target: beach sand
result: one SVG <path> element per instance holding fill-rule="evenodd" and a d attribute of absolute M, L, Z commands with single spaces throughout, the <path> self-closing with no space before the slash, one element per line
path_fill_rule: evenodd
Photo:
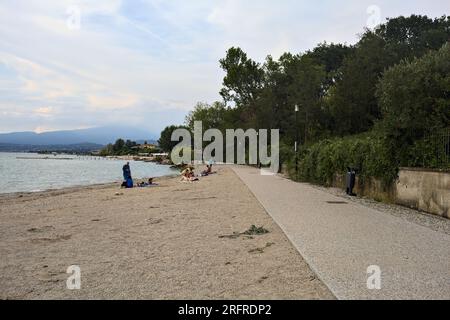
<path fill-rule="evenodd" d="M 7 299 L 334 299 L 333 295 L 315 275 L 286 237 L 247 188 L 229 168 L 218 167 L 218 174 L 204 178 L 198 183 L 181 183 L 178 178 L 164 178 L 155 180 L 157 187 L 127 190 L 119 190 L 119 184 L 67 189 L 30 194 L 0 195 L 0 299 Z M 81 269 L 81 290 L 67 290 L 67 267 L 77 264 Z M 264 226 L 270 233 L 257 236 L 221 237 L 246 231 L 251 225 Z"/>

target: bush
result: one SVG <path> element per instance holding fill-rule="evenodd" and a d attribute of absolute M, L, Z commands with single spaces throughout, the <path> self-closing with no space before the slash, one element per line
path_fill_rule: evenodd
<path fill-rule="evenodd" d="M 437 155 L 445 151 L 445 144 L 437 145 L 432 137 L 450 124 L 450 44 L 446 43 L 440 50 L 431 52 L 419 59 L 415 59 L 411 62 L 404 61 L 385 72 L 379 84 L 377 94 L 384 118 L 379 127 L 387 138 L 387 143 L 400 166 L 423 166 L 435 168 L 446 166 L 445 162 L 440 162 Z"/>
<path fill-rule="evenodd" d="M 333 139 L 325 140 L 313 145 L 302 152 L 299 167 L 299 175 L 301 180 L 328 186 L 332 184 L 336 174 L 343 174 L 347 171 L 347 167 L 355 168 L 363 182 L 367 177 L 373 177 L 381 179 L 386 185 L 393 181 L 397 176 L 398 168 L 392 160 L 385 143 L 384 139 L 373 133 L 371 134 L 361 135 L 338 139 Z"/>
<path fill-rule="evenodd" d="M 411 167 L 420 167 L 450 170 L 450 129 L 444 129 L 443 131 L 439 130 L 433 134 L 427 135 L 422 139 L 415 141 L 406 154 L 407 161 L 401 165 Z"/>

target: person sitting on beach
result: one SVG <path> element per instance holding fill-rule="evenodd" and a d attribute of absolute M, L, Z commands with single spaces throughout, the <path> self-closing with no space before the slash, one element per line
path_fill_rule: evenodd
<path fill-rule="evenodd" d="M 133 181 L 130 176 L 130 178 L 129 178 L 125 181 L 122 182 L 121 187 L 122 188 L 130 189 L 134 187 Z"/>
<path fill-rule="evenodd" d="M 205 169 L 201 174 L 203 176 L 207 176 L 211 174 L 212 172 L 212 165 L 207 165 L 206 171 Z"/>
<path fill-rule="evenodd" d="M 153 179 L 155 178 L 150 178 L 149 177 L 148 182 L 142 182 L 138 184 L 138 187 L 148 187 L 157 186 L 157 184 L 153 183 Z"/>
<path fill-rule="evenodd" d="M 194 172 L 192 167 L 188 167 L 182 171 L 181 174 L 181 175 L 189 178 L 194 175 Z"/>
<path fill-rule="evenodd" d="M 190 167 L 186 169 L 181 173 L 182 177 L 181 181 L 186 182 L 192 182 L 200 180 L 195 176 L 195 175 L 192 168 L 191 169 Z"/>

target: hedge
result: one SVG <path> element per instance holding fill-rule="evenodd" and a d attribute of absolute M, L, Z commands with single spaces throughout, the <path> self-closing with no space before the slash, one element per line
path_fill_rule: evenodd
<path fill-rule="evenodd" d="M 300 180 L 323 185 L 331 185 L 336 174 L 344 174 L 348 167 L 355 168 L 362 181 L 368 177 L 373 177 L 381 179 L 384 183 L 388 184 L 396 178 L 398 173 L 398 166 L 395 165 L 383 139 L 374 135 L 365 135 L 363 136 L 355 136 L 338 139 L 330 139 L 324 140 L 313 145 L 302 152 L 300 156 L 298 176 Z M 295 162 L 291 161 L 289 164 L 289 170 L 291 177 L 296 178 L 293 166 Z"/>

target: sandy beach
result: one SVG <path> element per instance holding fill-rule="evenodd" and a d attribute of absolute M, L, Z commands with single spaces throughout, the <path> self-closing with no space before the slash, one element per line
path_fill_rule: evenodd
<path fill-rule="evenodd" d="M 178 178 L 163 178 L 155 180 L 157 187 L 122 190 L 115 184 L 50 191 L 32 194 L 0 195 L 0 299 L 259 299 L 334 299 L 333 295 L 315 275 L 283 233 L 240 179 L 228 167 L 220 167 L 217 174 L 193 183 L 181 183 Z M 67 267 L 77 264 L 81 269 L 81 290 L 66 289 Z M 266 228 L 270 233 L 260 235 L 236 235 L 249 229 L 253 225 Z"/>

